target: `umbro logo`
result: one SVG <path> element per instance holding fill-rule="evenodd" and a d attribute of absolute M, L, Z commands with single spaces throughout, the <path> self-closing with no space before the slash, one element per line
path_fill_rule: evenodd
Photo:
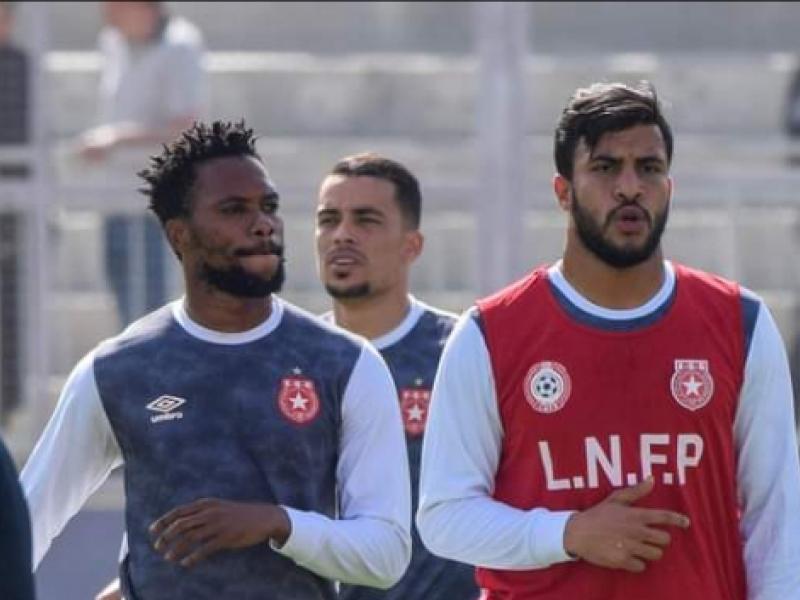
<path fill-rule="evenodd" d="M 167 395 L 163 395 L 146 405 L 146 409 L 160 414 L 152 415 L 150 419 L 152 423 L 156 423 L 170 420 L 183 418 L 183 412 L 175 410 L 186 403 L 186 400 L 178 397 Z"/>

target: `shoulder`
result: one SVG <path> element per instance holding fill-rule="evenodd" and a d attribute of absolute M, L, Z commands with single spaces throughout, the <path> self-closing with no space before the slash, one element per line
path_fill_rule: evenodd
<path fill-rule="evenodd" d="M 157 343 L 173 326 L 175 322 L 173 317 L 171 305 L 166 305 L 132 323 L 116 336 L 107 339 L 98 344 L 93 353 L 98 360 L 109 356 L 134 350 L 153 343 Z"/>
<path fill-rule="evenodd" d="M 676 278 L 679 286 L 687 286 L 694 291 L 706 293 L 713 295 L 733 296 L 737 297 L 741 295 L 741 289 L 738 283 L 717 274 L 686 266 L 673 261 L 672 263 L 676 274 Z"/>
<path fill-rule="evenodd" d="M 203 45 L 203 37 L 201 31 L 192 23 L 181 17 L 171 17 L 168 22 L 164 32 L 164 40 L 170 46 L 175 46 L 198 47 Z"/>
<path fill-rule="evenodd" d="M 426 326 L 431 328 L 445 335 L 445 337 L 451 333 L 459 317 L 458 314 L 439 308 L 431 306 L 423 302 L 416 300 L 422 309 L 422 314 L 419 321 Z"/>
<path fill-rule="evenodd" d="M 545 266 L 540 266 L 525 276 L 487 297 L 477 300 L 476 305 L 481 312 L 497 309 L 508 308 L 517 305 L 528 297 L 528 293 L 542 286 L 547 280 L 547 270 Z"/>
<path fill-rule="evenodd" d="M 744 342 L 745 354 L 748 354 L 757 323 L 764 320 L 760 318 L 763 313 L 769 316 L 769 311 L 762 297 L 737 282 L 715 274 L 673 263 L 677 277 L 678 293 L 682 295 L 695 311 L 702 311 L 710 321 L 717 321 L 718 315 L 730 315 L 727 321 L 740 322 L 744 333 Z"/>
<path fill-rule="evenodd" d="M 97 38 L 98 45 L 102 48 L 111 45 L 122 44 L 123 39 L 119 32 L 115 28 L 108 26 L 101 28 Z"/>
<path fill-rule="evenodd" d="M 359 351 L 369 345 L 366 339 L 337 326 L 330 320 L 322 316 L 315 315 L 285 300 L 280 299 L 283 309 L 283 318 L 282 325 L 287 332 L 294 336 L 303 336 L 308 341 L 312 341 L 315 347 L 320 347 L 328 349 L 338 348 L 343 349 L 351 349 Z"/>

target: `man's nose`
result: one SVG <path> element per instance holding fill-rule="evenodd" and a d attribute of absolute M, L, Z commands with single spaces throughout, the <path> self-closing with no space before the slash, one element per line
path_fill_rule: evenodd
<path fill-rule="evenodd" d="M 631 202 L 639 199 L 642 193 L 642 183 L 641 178 L 635 168 L 631 166 L 626 166 L 620 172 L 615 182 L 614 194 L 616 199 L 621 202 Z"/>
<path fill-rule="evenodd" d="M 333 231 L 332 238 L 335 243 L 343 244 L 346 243 L 353 243 L 355 240 L 355 235 L 351 223 L 346 219 L 342 219 L 337 225 Z"/>
<path fill-rule="evenodd" d="M 280 228 L 280 219 L 275 215 L 259 211 L 255 217 L 251 231 L 255 235 L 262 237 L 270 237 L 276 230 Z"/>

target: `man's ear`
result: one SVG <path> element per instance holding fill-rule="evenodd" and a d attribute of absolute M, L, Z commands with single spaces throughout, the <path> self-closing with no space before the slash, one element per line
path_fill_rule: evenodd
<path fill-rule="evenodd" d="M 674 181 L 672 177 L 668 177 L 668 201 L 671 209 L 671 204 L 674 191 Z"/>
<path fill-rule="evenodd" d="M 558 204 L 563 211 L 570 212 L 572 207 L 572 199 L 573 195 L 571 192 L 572 186 L 569 180 L 559 174 L 556 174 L 553 179 L 553 188 Z"/>
<path fill-rule="evenodd" d="M 424 236 L 419 230 L 415 229 L 406 232 L 406 237 L 404 247 L 404 253 L 408 264 L 411 264 L 422 252 L 424 245 Z"/>
<path fill-rule="evenodd" d="M 167 221 L 164 225 L 165 232 L 168 243 L 179 260 L 183 257 L 184 250 L 189 242 L 190 234 L 188 224 L 184 218 L 174 218 Z"/>

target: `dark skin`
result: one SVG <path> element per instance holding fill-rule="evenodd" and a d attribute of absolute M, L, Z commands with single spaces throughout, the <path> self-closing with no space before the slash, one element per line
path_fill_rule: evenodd
<path fill-rule="evenodd" d="M 155 540 L 154 548 L 163 554 L 166 560 L 179 563 L 184 567 L 191 567 L 219 551 L 244 548 L 270 541 L 282 546 L 288 538 L 291 528 L 289 520 L 284 509 L 273 504 L 255 503 L 243 503 L 211 498 L 204 498 L 189 504 L 177 507 L 154 522 L 149 529 Z"/>
<path fill-rule="evenodd" d="M 239 266 L 251 274 L 267 279 L 274 276 L 280 264 L 280 258 L 267 250 L 270 242 L 282 244 L 283 224 L 277 213 L 279 196 L 273 188 L 261 163 L 249 157 L 224 157 L 203 162 L 196 168 L 196 179 L 191 195 L 191 212 L 188 217 L 172 219 L 166 225 L 166 233 L 170 244 L 180 258 L 186 289 L 186 307 L 190 317 L 202 326 L 221 332 L 243 332 L 258 325 L 270 316 L 270 297 L 252 298 L 235 296 L 210 285 L 201 274 L 203 263 L 215 268 L 229 268 Z M 243 251 L 255 253 L 247 256 L 238 255 Z"/>
<path fill-rule="evenodd" d="M 268 279 L 274 276 L 280 264 L 280 258 L 269 250 L 269 243 L 282 244 L 282 220 L 277 216 L 278 197 L 262 164 L 251 157 L 223 157 L 206 161 L 197 167 L 190 216 L 171 220 L 166 225 L 167 236 L 172 247 L 180 257 L 186 286 L 186 309 L 192 319 L 202 326 L 221 332 L 239 332 L 249 330 L 266 320 L 270 313 L 270 298 L 245 298 L 234 296 L 210 285 L 202 276 L 201 266 L 205 264 L 218 268 L 239 266 L 250 273 Z M 167 560 L 190 567 L 220 551 L 244 548 L 266 542 L 282 546 L 289 537 L 291 526 L 286 510 L 274 504 L 237 502 L 214 498 L 202 498 L 185 505 L 177 506 L 156 520 L 150 527 L 155 549 Z"/>
<path fill-rule="evenodd" d="M 203 264 L 218 268 L 239 266 L 266 279 L 273 278 L 281 260 L 268 251 L 269 242 L 282 244 L 283 223 L 277 212 L 279 198 L 261 162 L 250 157 L 224 157 L 207 161 L 198 166 L 191 196 L 190 216 L 171 220 L 165 225 L 170 246 L 180 258 L 186 289 L 186 310 L 193 321 L 207 328 L 221 332 L 243 332 L 263 323 L 270 315 L 270 298 L 239 298 L 212 286 L 201 276 Z M 291 524 L 284 509 L 273 504 L 235 502 L 222 499 L 202 498 L 188 504 L 176 507 L 153 522 L 150 529 L 155 549 L 168 560 L 189 568 L 219 551 L 244 548 L 269 541 L 279 546 L 284 545 L 291 532 Z M 96 600 L 122 600 L 117 579 L 97 595 Z M 260 249 L 262 253 L 240 256 L 239 251 L 256 251 Z"/>

